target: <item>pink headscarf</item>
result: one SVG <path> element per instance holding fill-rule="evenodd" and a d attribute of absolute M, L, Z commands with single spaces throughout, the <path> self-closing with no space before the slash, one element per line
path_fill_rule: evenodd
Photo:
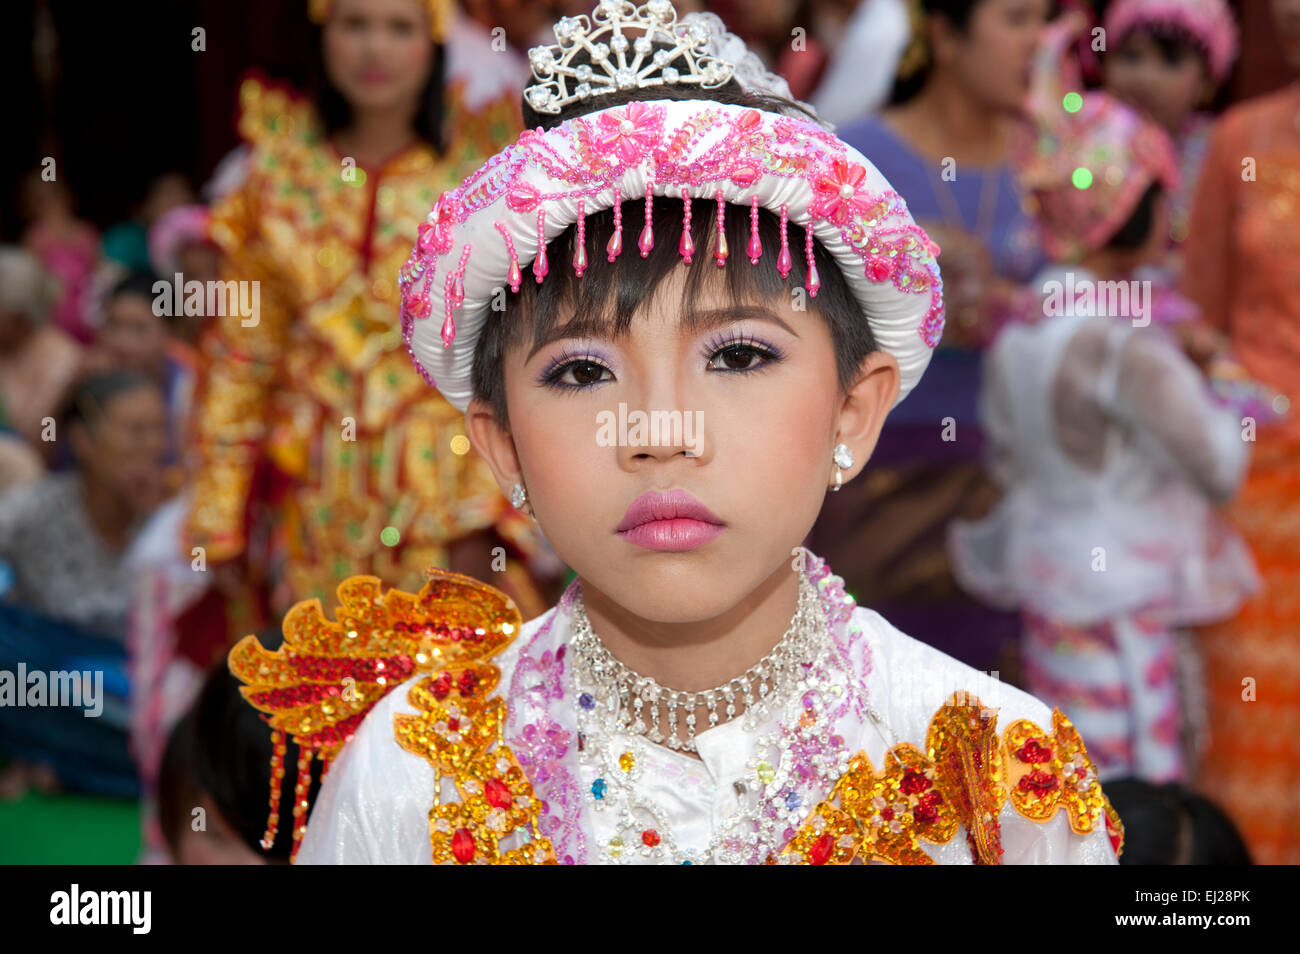
<path fill-rule="evenodd" d="M 148 235 L 149 256 L 152 268 L 158 276 L 167 277 L 179 271 L 178 256 L 180 249 L 188 244 L 210 242 L 208 231 L 209 214 L 207 208 L 201 205 L 188 205 L 174 208 L 159 218 L 150 229 Z"/>
<path fill-rule="evenodd" d="M 1126 35 L 1136 27 L 1154 25 L 1169 25 L 1178 27 L 1195 38 L 1207 51 L 1210 76 L 1217 84 L 1226 78 L 1238 51 L 1238 30 L 1232 14 L 1224 0 L 1115 0 L 1106 13 L 1104 27 L 1112 48 L 1118 47 Z"/>

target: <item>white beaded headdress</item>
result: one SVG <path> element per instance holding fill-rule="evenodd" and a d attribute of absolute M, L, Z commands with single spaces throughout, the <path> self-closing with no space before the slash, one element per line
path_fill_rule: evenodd
<path fill-rule="evenodd" d="M 896 356 L 901 372 L 900 401 L 921 377 L 943 328 L 942 284 L 936 260 L 939 250 L 910 216 L 902 199 L 867 159 L 819 123 L 800 117 L 709 100 L 707 93 L 733 79 L 747 91 L 789 96 L 789 89 L 711 14 L 690 14 L 679 21 L 669 0 L 654 0 L 639 6 L 625 0 L 601 0 L 591 17 L 564 18 L 555 27 L 558 44 L 530 51 L 536 83 L 524 93 L 532 109 L 554 115 L 566 105 L 621 90 L 686 85 L 700 89 L 698 100 L 644 99 L 581 115 L 549 129 L 530 129 L 438 201 L 420 231 L 411 257 L 401 271 L 403 333 L 419 370 L 457 408 L 465 411 L 472 397 L 471 367 L 479 332 L 492 315 L 491 303 L 504 286 L 518 292 L 527 265 L 538 283 L 550 272 L 546 243 L 576 224 L 577 239 L 571 266 L 579 277 L 589 266 L 584 216 L 614 207 L 615 231 L 604 251 L 610 263 L 623 253 L 622 204 L 625 199 L 644 200 L 645 222 L 636 245 L 643 257 L 653 248 L 652 205 L 656 195 L 682 199 L 687 204 L 677 249 L 687 264 L 695 253 L 689 227 L 691 200 L 717 202 L 719 229 L 708 253 L 721 268 L 731 258 L 722 224 L 728 204 L 748 208 L 752 233 L 744 255 L 755 265 L 765 252 L 758 234 L 758 208 L 767 208 L 781 217 L 781 246 L 775 265 L 784 279 L 793 267 L 785 226 L 791 221 L 805 228 L 805 289 L 814 297 L 821 283 L 813 258 L 814 239 L 836 260 L 880 348 Z"/>

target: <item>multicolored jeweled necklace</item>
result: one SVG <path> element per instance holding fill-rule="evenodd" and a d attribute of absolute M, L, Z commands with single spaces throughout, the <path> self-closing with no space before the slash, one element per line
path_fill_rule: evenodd
<path fill-rule="evenodd" d="M 776 855 L 806 812 L 805 800 L 825 794 L 848 766 L 849 753 L 842 738 L 831 733 L 841 696 L 852 690 L 848 673 L 833 664 L 829 619 L 812 583 L 801 573 L 800 602 L 790 629 L 778 645 L 787 661 L 777 687 L 761 694 L 744 716 L 743 728 L 753 730 L 779 706 L 779 723 L 757 740 L 744 777 L 734 783 L 741 804 L 717 826 L 707 845 L 693 850 L 676 842 L 664 809 L 640 792 L 640 778 L 655 735 L 644 727 L 644 704 L 628 715 L 628 700 L 638 697 L 625 691 L 611 678 L 608 663 L 599 678 L 589 665 L 592 647 L 588 642 L 579 653 L 579 636 L 570 643 L 578 662 L 574 679 L 596 691 L 578 693 L 573 701 L 579 731 L 579 759 L 593 809 L 616 817 L 614 836 L 596 845 L 604 861 L 613 863 L 728 864 L 760 863 Z M 584 614 L 575 606 L 574 632 L 595 639 Z M 754 668 L 745 675 L 754 680 Z"/>

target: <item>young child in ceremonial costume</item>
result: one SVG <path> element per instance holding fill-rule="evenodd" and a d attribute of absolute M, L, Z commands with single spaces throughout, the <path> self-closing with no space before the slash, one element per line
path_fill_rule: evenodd
<path fill-rule="evenodd" d="M 1214 116 L 1202 110 L 1228 80 L 1239 46 L 1238 29 L 1230 6 L 1223 0 L 1117 0 L 1107 6 L 1103 27 L 1112 52 L 1100 54 L 1105 89 L 1151 117 L 1172 137 L 1178 157 L 1179 185 L 1169 195 L 1169 235 L 1171 244 L 1177 248 L 1189 235 L 1191 208 L 1208 146 Z"/>
<path fill-rule="evenodd" d="M 714 15 L 678 17 L 670 2 L 604 2 L 590 14 L 556 23 L 557 45 L 532 50 L 525 134 L 437 203 L 402 274 L 404 334 L 417 365 L 452 404 L 467 411 L 467 431 L 518 508 L 532 516 L 577 577 L 554 609 L 526 623 L 504 595 L 470 578 L 436 572 L 418 596 L 383 589 L 369 577 L 345 581 L 333 622 L 316 602 L 299 604 L 285 621 L 286 648 L 272 655 L 247 638 L 230 655 L 250 702 L 271 715 L 279 752 L 286 731 L 331 765 L 307 827 L 305 797 L 295 818 L 299 863 L 1115 863 L 1123 832 L 1077 734 L 1061 713 L 904 635 L 850 597 L 827 565 L 801 547 L 827 493 L 860 474 L 889 409 L 916 384 L 943 329 L 942 293 L 935 248 L 875 168 L 802 109 Z M 630 425 L 607 440 L 611 419 Z"/>

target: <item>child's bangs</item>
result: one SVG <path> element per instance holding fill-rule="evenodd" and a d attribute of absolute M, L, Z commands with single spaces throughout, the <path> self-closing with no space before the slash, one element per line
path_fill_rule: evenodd
<path fill-rule="evenodd" d="M 572 267 L 578 241 L 576 223 L 547 244 L 548 274 L 538 283 L 527 268 L 518 294 L 507 293 L 505 311 L 491 313 L 476 349 L 473 372 L 474 392 L 492 404 L 500 421 L 506 421 L 502 364 L 510 349 L 523 346 L 529 355 L 552 341 L 566 337 L 619 338 L 628 333 L 636 316 L 645 314 L 669 277 L 683 273 L 677 310 L 684 330 L 696 331 L 718 297 L 735 305 L 762 304 L 814 309 L 830 322 L 841 361 L 841 383 L 849 379 L 862 355 L 874 349 L 858 305 L 839 268 L 817 241 L 812 248 L 821 286 L 815 299 L 804 288 L 807 271 L 804 228 L 787 223 L 787 243 L 793 267 L 784 279 L 775 267 L 781 246 L 780 216 L 765 208 L 757 209 L 757 229 L 763 252 L 756 264 L 750 262 L 751 208 L 724 204 L 723 229 L 728 254 L 724 267 L 717 266 L 717 201 L 691 200 L 692 263 L 686 264 L 680 250 L 686 205 L 680 198 L 654 197 L 652 208 L 653 247 L 643 259 L 637 243 L 645 225 L 644 200 L 625 200 L 622 205 L 622 251 L 612 264 L 607 257 L 607 245 L 616 232 L 613 208 L 585 216 L 584 245 L 588 267 L 580 278 Z M 854 347 L 842 348 L 848 329 L 856 327 Z"/>
<path fill-rule="evenodd" d="M 686 205 L 680 199 L 655 198 L 652 212 L 653 248 L 644 259 L 637 244 L 645 223 L 643 201 L 624 201 L 622 212 L 622 252 L 611 264 L 605 248 L 615 233 L 613 209 L 586 217 L 584 243 L 589 268 L 580 279 L 571 266 L 577 245 L 577 226 L 572 226 L 548 247 L 550 271 L 542 283 L 527 282 L 506 309 L 507 347 L 529 340 L 530 351 L 558 337 L 620 337 L 627 334 L 636 315 L 645 313 L 657 299 L 666 280 L 681 274 L 680 298 L 674 307 L 686 330 L 693 330 L 706 301 L 721 299 L 737 303 L 759 303 L 790 294 L 790 289 L 801 287 L 806 270 L 803 253 L 804 232 L 797 226 L 787 226 L 794 266 L 788 279 L 782 279 L 775 265 L 780 246 L 779 218 L 766 209 L 759 209 L 759 235 L 764 251 L 757 264 L 748 262 L 747 251 L 750 238 L 750 210 L 731 205 L 724 206 L 724 232 L 728 254 L 724 267 L 717 266 L 717 202 L 692 200 L 691 237 L 694 252 L 688 265 L 679 251 Z"/>
<path fill-rule="evenodd" d="M 1189 53 L 1200 57 L 1208 72 L 1210 60 L 1210 51 L 1204 40 L 1193 32 L 1175 23 L 1157 22 L 1136 24 L 1130 35 L 1142 35 L 1148 37 L 1157 47 L 1167 62 L 1174 63 L 1185 54 Z"/>

